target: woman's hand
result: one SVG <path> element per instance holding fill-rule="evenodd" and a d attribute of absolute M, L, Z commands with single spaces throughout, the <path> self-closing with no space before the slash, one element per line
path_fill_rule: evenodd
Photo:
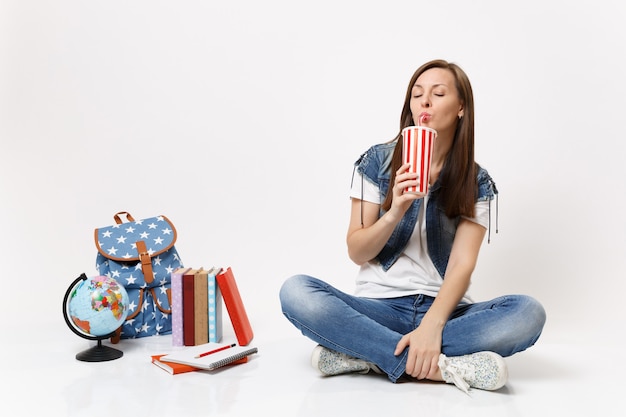
<path fill-rule="evenodd" d="M 423 197 L 426 195 L 422 193 L 405 193 L 405 191 L 408 187 L 419 186 L 420 180 L 418 173 L 409 173 L 408 170 L 411 165 L 407 163 L 401 166 L 396 173 L 392 190 L 393 195 L 392 204 L 389 211 L 394 215 L 401 218 L 411 205 L 412 201 Z"/>
<path fill-rule="evenodd" d="M 407 358 L 406 369 L 406 373 L 417 379 L 441 380 L 438 364 L 439 356 L 441 352 L 442 334 L 442 330 L 437 326 L 422 322 L 415 330 L 403 336 L 397 345 L 394 353 L 396 356 L 402 353 L 407 346 L 409 348 Z"/>

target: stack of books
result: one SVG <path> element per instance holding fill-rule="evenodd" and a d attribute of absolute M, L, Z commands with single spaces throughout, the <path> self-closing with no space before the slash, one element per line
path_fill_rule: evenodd
<path fill-rule="evenodd" d="M 210 343 L 220 343 L 223 335 L 223 324 L 222 301 L 225 305 L 239 344 L 244 347 L 249 344 L 253 337 L 253 332 L 231 267 L 225 269 L 214 267 L 207 270 L 203 268 L 178 268 L 171 274 L 172 308 L 172 346 L 195 346 Z"/>
<path fill-rule="evenodd" d="M 213 267 L 208 269 L 180 267 L 171 273 L 172 317 L 172 346 L 190 347 L 170 354 L 152 355 L 152 363 L 173 374 L 204 369 L 212 370 L 216 367 L 247 362 L 249 355 L 258 351 L 253 347 L 248 347 L 254 336 L 232 269 Z M 221 345 L 223 334 L 223 323 L 222 302 L 226 307 L 238 344 Z M 210 358 L 195 358 L 195 354 L 211 351 L 218 348 L 221 353 Z M 184 360 L 178 360 L 181 354 Z"/>

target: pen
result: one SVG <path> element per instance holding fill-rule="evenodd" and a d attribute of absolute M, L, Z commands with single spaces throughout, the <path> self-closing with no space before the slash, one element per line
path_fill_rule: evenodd
<path fill-rule="evenodd" d="M 196 355 L 195 358 L 200 358 L 214 353 L 219 352 L 226 349 L 231 348 L 236 346 L 236 345 L 234 342 L 233 344 L 225 346 L 206 352 Z"/>

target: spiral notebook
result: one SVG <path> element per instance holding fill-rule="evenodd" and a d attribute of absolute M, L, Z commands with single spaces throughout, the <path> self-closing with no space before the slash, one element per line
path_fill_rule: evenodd
<path fill-rule="evenodd" d="M 233 345 L 219 343 L 208 343 L 200 345 L 185 347 L 159 358 L 161 362 L 169 362 L 182 364 L 205 370 L 214 370 L 230 364 L 243 358 L 258 352 L 257 347 Z"/>

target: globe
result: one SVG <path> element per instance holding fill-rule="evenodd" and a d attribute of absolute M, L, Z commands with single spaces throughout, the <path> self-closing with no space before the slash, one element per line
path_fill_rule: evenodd
<path fill-rule="evenodd" d="M 124 287 L 114 279 L 106 276 L 87 277 L 83 272 L 67 289 L 63 302 L 63 312 L 66 323 L 74 333 L 81 337 L 99 342 L 94 347 L 76 355 L 76 359 L 93 362 L 116 359 L 124 355 L 121 351 L 102 345 L 102 340 L 114 335 L 117 329 L 124 323 L 129 311 L 129 297 Z"/>

